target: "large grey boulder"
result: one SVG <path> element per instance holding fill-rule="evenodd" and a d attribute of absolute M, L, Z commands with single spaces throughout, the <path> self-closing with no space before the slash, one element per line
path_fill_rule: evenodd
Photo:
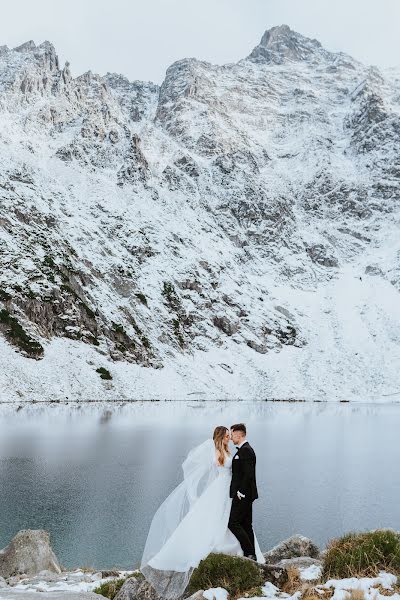
<path fill-rule="evenodd" d="M 162 598 L 150 584 L 143 578 L 132 578 L 128 578 L 121 588 L 114 600 L 162 600 Z M 135 582 L 130 581 L 133 579 L 135 579 Z"/>
<path fill-rule="evenodd" d="M 7 578 L 21 574 L 33 575 L 45 570 L 53 572 L 60 573 L 61 569 L 57 558 L 51 548 L 49 534 L 43 530 L 21 530 L 17 534 L 11 541 L 6 548 L 0 551 L 0 575 Z"/>
<path fill-rule="evenodd" d="M 0 588 L 4 588 L 8 587 L 8 585 L 5 579 L 1 576 L 0 577 Z"/>
<path fill-rule="evenodd" d="M 114 600 L 163 600 L 162 598 L 143 577 L 129 577 L 124 583 L 114 598 Z M 199 590 L 185 600 L 201 600 L 203 597 L 203 590 Z"/>
<path fill-rule="evenodd" d="M 288 559 L 298 557 L 303 557 L 320 558 L 320 551 L 317 545 L 308 538 L 299 534 L 296 534 L 283 541 L 264 554 L 267 563 L 275 565 L 284 559 Z"/>
<path fill-rule="evenodd" d="M 129 577 L 124 583 L 114 598 L 114 600 L 131 600 L 135 599 L 140 586 L 144 581 L 143 577 Z"/>
<path fill-rule="evenodd" d="M 276 587 L 281 588 L 288 580 L 288 573 L 286 568 L 276 565 L 265 564 L 261 566 L 263 576 L 266 581 L 270 582 L 276 586 Z"/>
<path fill-rule="evenodd" d="M 300 557 L 296 557 L 287 559 L 283 559 L 275 565 L 287 568 L 292 567 L 296 567 L 300 569 L 306 568 L 312 566 L 317 566 L 321 567 L 323 562 L 319 559 L 306 556 L 302 556 Z"/>

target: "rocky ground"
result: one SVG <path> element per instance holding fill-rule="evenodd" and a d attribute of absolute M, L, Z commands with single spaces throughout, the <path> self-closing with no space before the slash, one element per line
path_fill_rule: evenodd
<path fill-rule="evenodd" d="M 162 600 L 137 571 L 122 571 L 118 570 L 96 571 L 88 569 L 62 570 L 50 546 L 48 534 L 40 530 L 25 530 L 18 533 L 4 550 L 0 551 L 0 600 L 36 600 L 39 596 L 44 600 L 91 600 L 105 598 L 99 593 L 99 586 L 121 579 L 125 581 L 112 596 L 117 600 Z M 328 579 L 322 578 L 323 562 L 327 549 L 321 550 L 310 540 L 302 535 L 297 534 L 280 543 L 265 553 L 266 563 L 259 566 L 264 584 L 252 591 L 256 594 L 246 593 L 243 598 L 261 597 L 284 600 L 321 600 L 384 600 L 389 596 L 394 600 L 399 600 L 400 596 L 396 575 L 384 570 L 380 571 L 376 576 L 357 576 L 339 579 Z M 229 594 L 222 586 L 198 591 L 190 596 L 190 600 L 227 600 Z M 239 600 L 240 595 L 236 595 L 235 600 Z"/>

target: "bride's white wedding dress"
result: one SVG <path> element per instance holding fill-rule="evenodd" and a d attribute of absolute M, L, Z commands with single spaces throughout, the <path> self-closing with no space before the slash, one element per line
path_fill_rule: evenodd
<path fill-rule="evenodd" d="M 212 552 L 243 556 L 243 552 L 237 539 L 228 528 L 228 523 L 232 501 L 229 495 L 232 467 L 232 456 L 227 457 L 224 465 L 218 466 L 213 439 L 205 442 L 191 451 L 183 464 L 184 480 L 166 499 L 154 515 L 146 543 L 141 565 L 142 573 L 160 595 L 166 598 L 177 598 L 184 592 L 194 568 Z M 256 560 L 261 563 L 265 562 L 255 535 Z"/>

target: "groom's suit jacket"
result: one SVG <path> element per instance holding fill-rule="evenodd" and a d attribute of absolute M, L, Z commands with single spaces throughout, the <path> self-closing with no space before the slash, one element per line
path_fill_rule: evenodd
<path fill-rule="evenodd" d="M 258 498 L 258 494 L 256 482 L 256 455 L 253 449 L 247 441 L 237 451 L 232 460 L 232 476 L 230 488 L 230 497 L 233 498 L 239 490 L 246 498 L 252 501 Z"/>

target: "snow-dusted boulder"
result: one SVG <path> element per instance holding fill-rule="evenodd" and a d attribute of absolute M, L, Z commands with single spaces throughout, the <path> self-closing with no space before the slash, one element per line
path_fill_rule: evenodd
<path fill-rule="evenodd" d="M 275 565 L 284 559 L 291 559 L 297 557 L 309 557 L 319 559 L 320 551 L 317 545 L 308 538 L 299 534 L 295 534 L 289 538 L 282 541 L 270 550 L 264 553 L 267 563 Z"/>
<path fill-rule="evenodd" d="M 313 558 L 309 556 L 297 556 L 292 558 L 285 558 L 276 563 L 277 566 L 286 567 L 284 568 L 295 567 L 300 569 L 304 569 L 313 566 L 322 567 L 322 560 L 319 558 Z"/>
<path fill-rule="evenodd" d="M 60 573 L 61 569 L 59 562 L 50 545 L 50 538 L 48 532 L 41 530 L 21 530 L 17 534 L 11 541 L 6 548 L 0 551 L 0 576 L 7 578 L 21 574 L 32 575 L 36 574 L 44 570 Z"/>

